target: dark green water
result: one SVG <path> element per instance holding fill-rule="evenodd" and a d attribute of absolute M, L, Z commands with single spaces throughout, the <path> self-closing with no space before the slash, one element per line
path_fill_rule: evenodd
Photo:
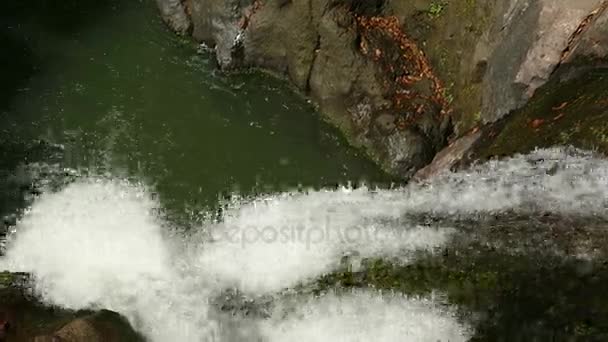
<path fill-rule="evenodd" d="M 1 39 L 8 53 L 2 54 L 2 85 L 0 103 L 4 169 L 10 169 L 20 162 L 49 159 L 37 141 L 64 147 L 58 159 L 61 166 L 124 177 L 134 176 L 154 187 L 167 207 L 181 211 L 187 208 L 212 205 L 222 196 L 233 193 L 248 194 L 279 191 L 299 187 L 321 187 L 363 181 L 374 183 L 387 181 L 387 177 L 354 149 L 348 147 L 337 131 L 322 121 L 307 102 L 290 90 L 286 83 L 260 73 L 225 75 L 217 71 L 209 54 L 198 52 L 194 43 L 177 37 L 163 26 L 152 1 L 37 1 L 25 3 L 11 0 L 2 15 Z"/>

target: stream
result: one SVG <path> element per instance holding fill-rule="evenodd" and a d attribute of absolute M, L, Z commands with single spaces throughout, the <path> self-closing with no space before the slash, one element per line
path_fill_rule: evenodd
<path fill-rule="evenodd" d="M 0 99 L 0 271 L 30 272 L 32 290 L 43 303 L 73 310 L 106 308 L 124 316 L 149 341 L 522 341 L 605 340 L 608 336 L 608 297 L 604 294 L 608 273 L 608 161 L 591 152 L 565 147 L 537 150 L 529 154 L 477 164 L 456 173 L 445 173 L 423 183 L 404 184 L 383 173 L 361 152 L 351 146 L 285 82 L 260 72 L 225 74 L 216 70 L 210 51 L 168 31 L 161 22 L 152 1 L 38 1 L 26 4 L 12 0 L 3 14 L 0 41 L 11 50 L 0 58 L 4 78 Z"/>

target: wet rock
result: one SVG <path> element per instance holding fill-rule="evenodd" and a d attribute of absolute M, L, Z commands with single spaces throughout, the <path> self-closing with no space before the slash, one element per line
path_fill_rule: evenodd
<path fill-rule="evenodd" d="M 379 116 L 378 116 L 375 121 L 376 126 L 381 133 L 384 134 L 389 134 L 393 132 L 396 128 L 396 123 L 395 125 L 396 118 L 394 115 L 388 114 L 383 114 Z"/>
<path fill-rule="evenodd" d="M 102 311 L 73 320 L 63 326 L 55 332 L 51 334 L 38 336 L 33 340 L 36 342 L 56 341 L 67 342 L 98 342 L 143 341 L 143 339 L 136 334 L 123 317 L 114 312 L 103 310 Z"/>
<path fill-rule="evenodd" d="M 407 178 L 412 177 L 416 171 L 426 165 L 432 160 L 434 151 L 424 136 L 412 130 L 407 129 L 402 131 L 397 131 L 385 138 L 386 154 L 385 164 L 384 168 L 395 174 L 400 174 Z"/>
<path fill-rule="evenodd" d="M 450 144 L 449 146 L 438 153 L 430 164 L 421 169 L 415 174 L 414 179 L 419 180 L 424 180 L 432 177 L 442 172 L 449 170 L 454 166 L 464 159 L 467 153 L 471 152 L 474 145 L 479 139 L 481 136 L 481 131 L 476 131 L 460 138 Z"/>
<path fill-rule="evenodd" d="M 238 66 L 242 59 L 241 52 L 243 35 L 253 11 L 252 5 L 253 1 L 241 0 L 216 0 L 206 1 L 188 0 L 186 3 L 191 12 L 192 30 L 192 36 L 197 40 L 214 47 L 217 59 L 221 68 L 226 69 L 230 69 Z"/>
<path fill-rule="evenodd" d="M 270 2 L 261 7 L 251 18 L 244 41 L 245 59 L 245 65 L 259 66 L 287 74 L 300 90 L 306 91 L 308 86 L 312 64 L 317 52 L 319 41 L 316 25 L 321 14 L 320 10 L 307 1 L 296 1 L 287 3 L 280 2 L 276 4 Z M 276 20 L 281 17 L 285 20 Z"/>
<path fill-rule="evenodd" d="M 169 27 L 175 31 L 182 34 L 186 34 L 189 30 L 191 26 L 190 20 L 181 0 L 156 0 L 158 6 L 160 10 L 162 18 Z"/>
<path fill-rule="evenodd" d="M 8 341 L 33 341 L 40 342 L 51 341 L 88 342 L 103 341 L 111 342 L 115 341 L 136 342 L 144 341 L 143 337 L 136 333 L 126 320 L 117 313 L 105 310 L 96 312 L 86 311 L 74 311 L 46 305 L 40 302 L 31 290 L 30 277 L 24 273 L 16 273 L 0 272 L 0 326 L 4 324 L 4 330 L 0 329 L 0 337 L 3 333 Z"/>

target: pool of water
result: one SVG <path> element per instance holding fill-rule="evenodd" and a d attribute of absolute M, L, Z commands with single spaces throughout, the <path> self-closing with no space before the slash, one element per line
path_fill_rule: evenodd
<path fill-rule="evenodd" d="M 3 13 L 2 38 L 10 49 L 3 55 L 2 74 L 8 76 L 2 86 L 0 121 L 5 169 L 28 159 L 48 162 L 49 153 L 40 152 L 40 139 L 51 150 L 55 150 L 53 161 L 62 166 L 99 174 L 109 173 L 119 177 L 136 177 L 156 189 L 165 207 L 180 212 L 216 205 L 218 199 L 237 193 L 243 195 L 281 191 L 286 189 L 334 186 L 350 182 L 385 183 L 390 179 L 356 150 L 349 147 L 336 130 L 322 121 L 309 103 L 291 90 L 287 83 L 261 73 L 226 75 L 218 72 L 209 53 L 202 51 L 192 42 L 177 37 L 163 26 L 152 1 L 37 1 L 32 2 L 10 1 Z"/>

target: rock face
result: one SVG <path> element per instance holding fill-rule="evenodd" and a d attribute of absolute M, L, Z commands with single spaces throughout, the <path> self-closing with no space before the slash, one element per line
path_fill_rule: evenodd
<path fill-rule="evenodd" d="M 328 120 L 340 128 L 352 144 L 362 148 L 388 172 L 408 178 L 425 165 L 452 139 L 465 135 L 473 127 L 494 122 L 527 103 L 537 89 L 549 81 L 557 69 L 591 59 L 604 61 L 608 48 L 606 2 L 601 0 L 505 0 L 436 2 L 429 0 L 402 1 L 392 0 L 357 1 L 351 0 L 157 0 L 167 23 L 180 33 L 190 29 L 194 38 L 214 47 L 221 69 L 260 67 L 288 76 L 298 88 L 311 98 Z"/>
<path fill-rule="evenodd" d="M 524 1 L 512 1 L 502 16 L 497 18 L 494 27 L 486 33 L 485 42 L 478 45 L 479 49 L 492 51 L 487 58 L 480 61 L 487 63 L 488 67 L 484 82 L 482 118 L 485 122 L 493 122 L 511 111 L 524 105 L 539 87 L 546 83 L 555 70 L 562 62 L 563 55 L 570 47 L 571 41 L 592 12 L 600 8 L 602 0 L 584 0 L 572 1 L 544 0 Z"/>

